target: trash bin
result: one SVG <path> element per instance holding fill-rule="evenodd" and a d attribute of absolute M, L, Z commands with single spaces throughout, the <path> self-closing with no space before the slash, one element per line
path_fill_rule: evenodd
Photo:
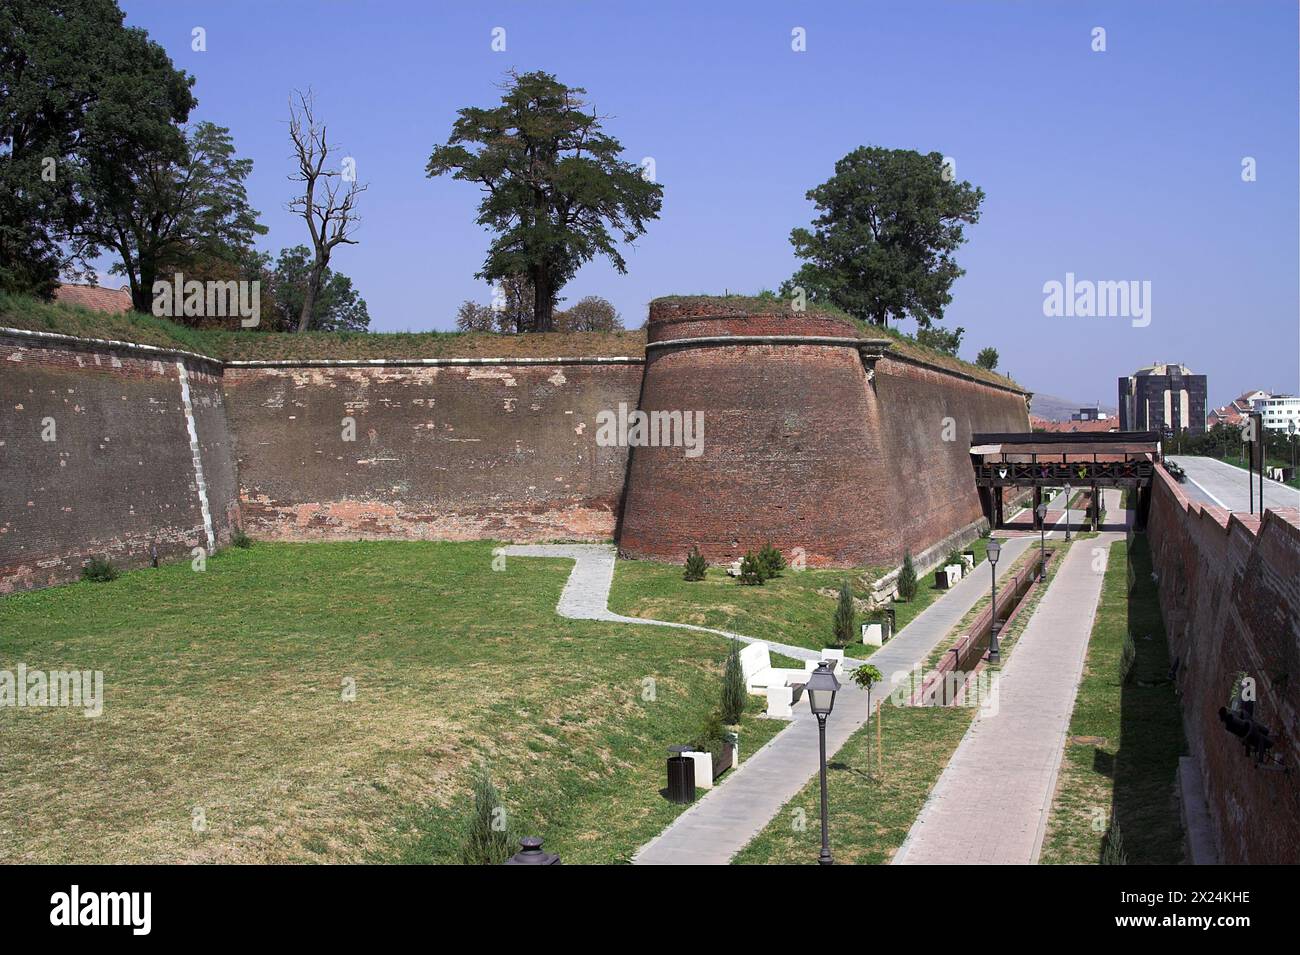
<path fill-rule="evenodd" d="M 685 748 L 673 748 L 678 751 L 667 759 L 667 793 L 669 801 L 680 804 L 689 804 L 695 800 L 695 760 L 682 754 Z"/>

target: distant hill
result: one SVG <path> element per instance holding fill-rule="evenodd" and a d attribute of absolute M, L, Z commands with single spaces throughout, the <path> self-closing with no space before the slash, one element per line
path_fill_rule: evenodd
<path fill-rule="evenodd" d="M 1093 407 L 1092 402 L 1062 398 L 1057 396 L 1035 392 L 1031 402 L 1031 409 L 1033 414 L 1046 419 L 1059 421 L 1068 420 L 1083 407 Z M 1117 407 L 1100 404 L 1099 410 L 1111 416 L 1117 415 Z"/>

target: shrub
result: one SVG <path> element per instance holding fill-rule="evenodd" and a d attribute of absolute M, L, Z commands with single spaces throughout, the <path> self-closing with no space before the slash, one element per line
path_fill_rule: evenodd
<path fill-rule="evenodd" d="M 81 579 L 96 582 L 109 582 L 118 578 L 119 572 L 115 566 L 106 558 L 93 558 L 83 566 Z"/>
<path fill-rule="evenodd" d="M 231 544 L 238 548 L 247 549 L 252 547 L 252 540 L 246 535 L 242 529 L 236 528 L 232 533 L 231 540 Z"/>
<path fill-rule="evenodd" d="M 842 583 L 839 593 L 838 602 L 833 623 L 833 633 L 835 644 L 840 647 L 844 647 L 853 640 L 856 618 L 856 613 L 850 584 L 847 580 Z"/>
<path fill-rule="evenodd" d="M 710 714 L 705 720 L 691 744 L 695 751 L 711 753 L 716 767 L 721 758 L 726 741 L 725 728 L 721 716 L 716 712 Z"/>
<path fill-rule="evenodd" d="M 1109 829 L 1104 838 L 1101 859 L 1101 865 L 1127 865 L 1128 861 L 1118 820 L 1113 820 Z"/>
<path fill-rule="evenodd" d="M 721 698 L 722 721 L 726 724 L 731 725 L 739 723 L 745 708 L 746 698 L 746 689 L 741 662 L 739 641 L 732 640 L 725 664 Z"/>
<path fill-rule="evenodd" d="M 950 565 L 962 565 L 962 561 L 961 552 L 955 548 L 949 552 L 945 561 L 945 564 Z"/>
<path fill-rule="evenodd" d="M 897 580 L 898 593 L 900 598 L 906 601 L 910 601 L 915 597 L 917 590 L 917 576 L 910 549 L 905 551 L 903 562 Z"/>
<path fill-rule="evenodd" d="M 774 547 L 769 542 L 760 549 L 757 556 L 761 566 L 767 578 L 773 578 L 779 576 L 781 571 L 787 568 L 786 562 L 780 551 Z"/>
<path fill-rule="evenodd" d="M 767 576 L 764 571 L 756 555 L 752 552 L 747 552 L 742 558 L 739 577 L 740 583 L 747 585 L 762 585 Z"/>
<path fill-rule="evenodd" d="M 683 579 L 687 581 L 700 581 L 705 579 L 708 563 L 702 555 L 697 547 L 693 546 L 686 559 L 684 570 Z"/>
<path fill-rule="evenodd" d="M 461 863 L 468 865 L 500 865 L 514 853 L 514 841 L 510 835 L 504 806 L 501 802 L 499 793 L 492 780 L 488 766 L 484 763 L 476 773 L 473 786 L 473 807 L 467 820 L 465 836 L 461 851 Z"/>
<path fill-rule="evenodd" d="M 1126 632 L 1122 648 L 1119 664 L 1119 675 L 1121 684 L 1127 684 L 1131 680 L 1136 659 L 1136 646 L 1131 632 Z"/>

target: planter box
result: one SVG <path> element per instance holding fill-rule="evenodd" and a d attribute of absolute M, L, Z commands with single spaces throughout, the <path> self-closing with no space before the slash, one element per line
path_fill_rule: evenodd
<path fill-rule="evenodd" d="M 862 643 L 868 645 L 878 647 L 884 646 L 884 625 L 880 623 L 868 623 L 862 625 Z"/>

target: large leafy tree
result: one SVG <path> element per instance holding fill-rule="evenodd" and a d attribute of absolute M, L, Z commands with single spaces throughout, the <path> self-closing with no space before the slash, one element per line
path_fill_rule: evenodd
<path fill-rule="evenodd" d="M 954 179 L 940 154 L 862 146 L 836 162 L 834 177 L 806 193 L 818 212 L 811 229 L 795 228 L 790 235 L 796 254 L 806 262 L 782 287 L 783 295 L 802 287 L 810 300 L 831 303 L 862 320 L 881 325 L 911 316 L 923 330 L 940 320 L 951 299 L 950 286 L 963 272 L 952 256 L 964 240 L 964 225 L 978 222 L 984 191 Z"/>
<path fill-rule="evenodd" d="M 79 232 L 91 210 L 85 192 L 96 184 L 112 185 L 147 156 L 182 154 L 183 138 L 176 124 L 184 122 L 194 104 L 191 77 L 174 68 L 165 51 L 140 30 L 123 26 L 123 13 L 113 0 L 25 0 L 0 4 L 0 289 L 51 296 L 61 271 L 79 268 L 98 251 L 94 235 Z"/>
<path fill-rule="evenodd" d="M 93 244 L 114 250 L 122 260 L 112 270 L 127 277 L 136 311 L 148 312 L 152 306 L 154 281 L 173 272 L 200 268 L 213 272 L 216 263 L 238 264 L 248 255 L 254 236 L 268 231 L 257 220 L 257 212 L 249 206 L 244 182 L 252 167 L 252 159 L 237 159 L 228 129 L 201 121 L 182 139 L 178 154 L 167 148 L 139 155 L 136 162 L 119 169 L 115 164 L 92 168 L 86 192 L 94 208 L 81 233 Z"/>
<path fill-rule="evenodd" d="M 460 109 L 447 144 L 434 148 L 426 170 L 430 178 L 452 172 L 453 178 L 478 183 L 485 192 L 476 221 L 496 233 L 479 277 L 490 281 L 524 274 L 534 289 L 534 330 L 548 331 L 553 328 L 556 296 L 581 265 L 599 255 L 608 259 L 621 274 L 627 270 L 616 241 L 632 242 L 644 232 L 647 221 L 657 218 L 662 204 L 662 186 L 644 177 L 639 166 L 622 160 L 620 142 L 603 133 L 599 116 L 584 110 L 584 89 L 567 87 L 550 74 L 537 72 L 511 74 L 498 107 Z"/>
<path fill-rule="evenodd" d="M 326 266 L 319 276 L 319 286 L 312 296 L 312 304 L 306 329 L 320 331 L 367 331 L 370 319 L 366 302 L 360 296 L 349 277 Z M 271 328 L 280 331 L 300 331 L 303 306 L 309 293 L 316 260 L 312 250 L 304 244 L 281 250 L 271 277 L 271 299 L 274 303 L 275 317 Z"/>

